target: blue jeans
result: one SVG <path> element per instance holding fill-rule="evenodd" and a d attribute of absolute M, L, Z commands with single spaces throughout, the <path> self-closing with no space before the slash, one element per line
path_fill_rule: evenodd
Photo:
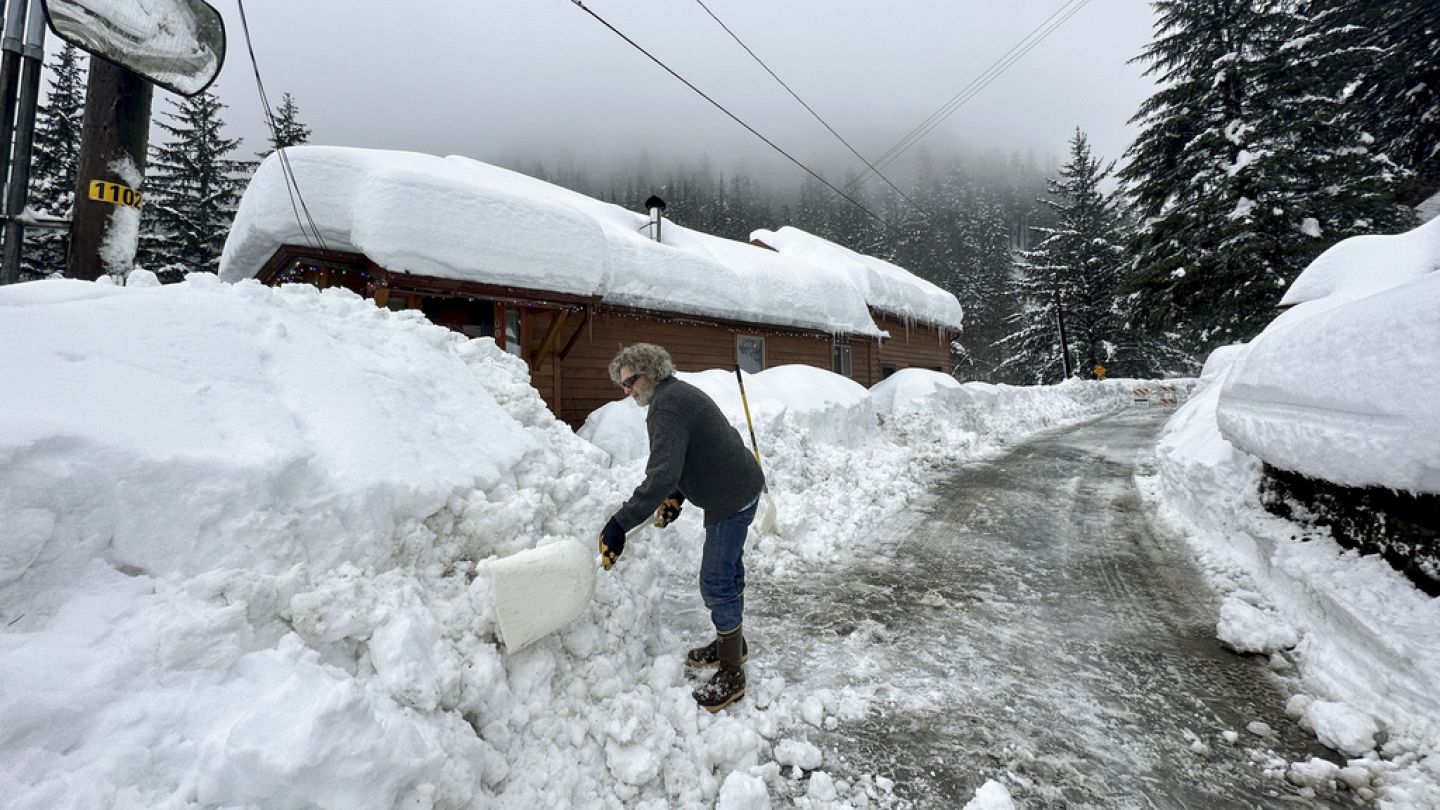
<path fill-rule="evenodd" d="M 744 570 L 742 554 L 749 527 L 755 518 L 759 498 L 754 502 L 715 524 L 707 526 L 699 579 L 702 598 L 711 615 L 712 622 L 718 633 L 728 633 L 741 625 L 743 612 Z"/>

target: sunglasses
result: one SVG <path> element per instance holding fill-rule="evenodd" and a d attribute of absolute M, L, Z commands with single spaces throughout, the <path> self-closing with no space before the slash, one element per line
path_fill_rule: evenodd
<path fill-rule="evenodd" d="M 633 387 L 637 381 L 642 375 L 641 373 L 636 373 L 625 379 L 620 382 L 620 386 L 627 391 L 633 388 Z"/>

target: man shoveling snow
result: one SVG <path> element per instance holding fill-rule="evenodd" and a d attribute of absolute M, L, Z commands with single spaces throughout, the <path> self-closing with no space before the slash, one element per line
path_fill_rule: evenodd
<path fill-rule="evenodd" d="M 699 579 L 701 594 L 718 635 L 710 644 L 688 651 L 687 664 L 696 667 L 719 666 L 710 681 L 693 692 L 698 705 L 713 713 L 745 695 L 744 661 L 749 657 L 742 630 L 744 581 L 743 548 L 750 524 L 754 520 L 765 479 L 760 467 L 712 399 L 701 390 L 674 377 L 674 365 L 667 351 L 657 345 L 640 343 L 623 348 L 609 364 L 610 377 L 641 407 L 648 407 L 647 424 L 650 452 L 645 479 L 605 525 L 598 542 L 604 568 L 608 571 L 624 550 L 626 532 L 655 514 L 657 525 L 666 526 L 675 520 L 687 498 L 705 511 L 705 539 Z"/>

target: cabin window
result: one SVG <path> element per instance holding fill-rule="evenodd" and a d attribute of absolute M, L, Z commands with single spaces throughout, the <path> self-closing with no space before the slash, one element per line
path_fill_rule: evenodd
<path fill-rule="evenodd" d="M 881 371 L 882 380 L 888 378 L 894 374 L 898 369 L 894 366 L 882 366 Z"/>
<path fill-rule="evenodd" d="M 832 369 L 834 373 L 849 377 L 853 376 L 852 347 L 846 344 L 834 344 L 832 355 Z"/>
<path fill-rule="evenodd" d="M 763 337 L 757 336 L 737 335 L 737 365 L 743 372 L 756 373 L 765 369 L 765 342 Z"/>
<path fill-rule="evenodd" d="M 415 308 L 417 296 L 413 294 L 390 291 L 382 291 L 377 294 L 377 301 L 383 295 L 384 299 L 383 303 L 386 308 L 393 311 L 400 311 L 408 309 Z"/>
<path fill-rule="evenodd" d="M 523 357 L 522 324 L 522 310 L 517 305 L 503 306 L 505 327 L 504 334 L 504 350 L 517 356 Z"/>

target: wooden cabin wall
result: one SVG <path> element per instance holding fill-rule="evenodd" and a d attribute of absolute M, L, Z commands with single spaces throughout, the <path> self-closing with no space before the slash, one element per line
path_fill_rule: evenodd
<path fill-rule="evenodd" d="M 937 326 L 912 323 L 908 326 L 900 319 L 887 315 L 875 314 L 876 325 L 891 335 L 880 343 L 876 359 L 876 381 L 882 378 L 884 368 L 889 367 L 898 370 L 906 368 L 922 368 L 949 373 L 953 367 L 950 343 L 950 332 Z"/>
<path fill-rule="evenodd" d="M 717 368 L 730 370 L 735 367 L 737 334 L 764 336 L 766 368 L 788 364 L 803 364 L 829 369 L 833 360 L 830 336 L 761 332 L 714 324 L 657 321 L 613 313 L 593 314 L 563 362 L 557 358 L 581 323 L 581 314 L 569 314 L 549 351 L 532 366 L 532 383 L 561 418 L 573 427 L 581 425 L 588 414 L 607 403 L 621 399 L 624 393 L 609 379 L 608 364 L 622 346 L 640 342 L 655 343 L 667 349 L 680 371 L 700 371 Z M 526 334 L 526 358 L 538 350 L 555 315 L 551 313 L 535 313 Z"/>

